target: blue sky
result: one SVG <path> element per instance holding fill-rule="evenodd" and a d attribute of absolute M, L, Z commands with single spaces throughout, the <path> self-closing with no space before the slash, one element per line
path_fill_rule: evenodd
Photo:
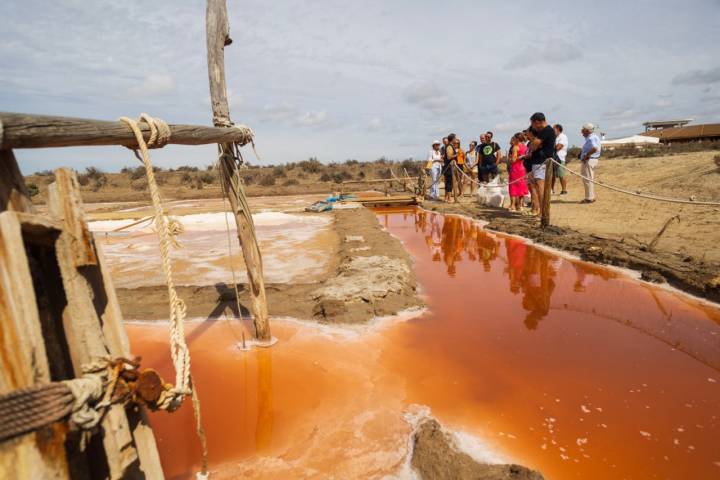
<path fill-rule="evenodd" d="M 579 125 L 590 120 L 611 138 L 641 131 L 643 120 L 692 117 L 697 122 L 720 122 L 720 0 L 657 1 L 605 1 L 505 2 L 448 0 L 442 3 L 424 0 L 366 1 L 276 0 L 271 2 L 228 0 L 232 45 L 225 50 L 232 119 L 255 129 L 261 163 L 281 163 L 316 156 L 323 162 L 357 159 L 424 157 L 431 141 L 453 130 L 466 142 L 489 129 L 504 146 L 510 134 L 526 126 L 530 113 L 543 110 L 551 121 L 563 123 L 572 143 L 580 144 Z M 0 25 L 0 110 L 109 119 L 146 112 L 172 123 L 210 124 L 204 24 L 205 1 L 5 0 Z M 91 164 L 110 172 L 137 162 L 123 147 L 23 150 L 16 153 L 24 173 L 66 165 L 81 169 Z M 177 147 L 154 152 L 153 159 L 159 166 L 204 165 L 214 161 L 215 147 Z"/>

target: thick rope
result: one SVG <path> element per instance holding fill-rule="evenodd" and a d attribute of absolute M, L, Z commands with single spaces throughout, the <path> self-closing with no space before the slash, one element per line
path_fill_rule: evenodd
<path fill-rule="evenodd" d="M 61 383 L 54 383 L 35 386 L 14 391 L 0 397 L 0 443 L 48 426 L 67 417 L 73 410 L 73 393 L 69 387 Z"/>
<path fill-rule="evenodd" d="M 86 431 L 90 430 L 98 425 L 113 402 L 125 401 L 127 397 L 117 399 L 113 398 L 118 379 L 128 363 L 124 358 L 114 362 L 107 359 L 100 359 L 82 367 L 83 374 L 80 378 L 38 385 L 13 391 L 0 397 L 0 442 L 35 431 L 68 418 L 72 427 Z"/>
<path fill-rule="evenodd" d="M 202 449 L 203 465 L 200 477 L 207 478 L 207 445 L 200 421 L 200 405 L 197 393 L 193 391 L 190 367 L 190 354 L 185 342 L 184 323 L 186 312 L 186 304 L 178 297 L 174 284 L 172 266 L 170 258 L 170 248 L 174 241 L 175 236 L 180 230 L 179 224 L 173 221 L 166 215 L 150 159 L 148 149 L 161 147 L 166 144 L 170 136 L 170 130 L 165 122 L 142 113 L 138 121 L 122 116 L 120 120 L 128 125 L 135 135 L 140 151 L 140 157 L 145 167 L 147 180 L 155 215 L 154 221 L 160 242 L 160 252 L 163 271 L 165 275 L 169 295 L 171 332 L 170 337 L 171 356 L 176 373 L 175 385 L 163 392 L 157 403 L 158 408 L 170 411 L 177 409 L 187 395 L 192 395 L 194 413 L 196 421 L 196 427 Z M 137 122 L 145 122 L 150 128 L 150 138 L 146 143 Z"/>
<path fill-rule="evenodd" d="M 224 215 L 228 253 L 228 258 L 232 260 L 232 241 L 228 217 L 228 213 L 231 208 L 230 202 L 227 197 L 230 194 L 226 191 L 224 178 L 220 178 L 221 190 L 223 195 Z M 230 260 L 230 265 L 233 287 L 235 294 L 236 306 L 239 318 L 242 318 L 242 312 L 239 298 L 240 294 L 237 285 L 237 281 L 235 269 L 233 262 Z M 222 161 L 220 157 L 216 164 L 216 168 L 221 176 L 225 175 L 224 170 L 221 171 Z"/>
<path fill-rule="evenodd" d="M 561 166 L 570 173 L 594 184 L 617 192 L 636 197 L 665 202 L 673 203 L 697 205 L 710 206 L 720 206 L 720 202 L 716 201 L 710 201 L 696 200 L 691 197 L 690 199 L 682 199 L 650 194 L 644 194 L 639 191 L 633 191 L 607 183 L 594 180 L 587 177 L 568 168 L 564 165 L 552 159 L 553 163 Z"/>
<path fill-rule="evenodd" d="M 155 177 L 149 154 L 148 148 L 163 146 L 169 138 L 169 129 L 163 121 L 155 119 L 146 114 L 141 114 L 139 120 L 148 124 L 151 134 L 147 144 L 136 121 L 124 116 L 120 120 L 128 125 L 135 135 L 140 152 L 140 156 L 145 168 L 148 185 L 155 214 L 154 223 L 159 237 L 161 262 L 167 286 L 170 306 L 170 317 L 171 333 L 170 338 L 171 356 L 176 373 L 175 386 L 166 391 L 159 405 L 161 409 L 174 410 L 179 407 L 185 396 L 191 393 L 189 385 L 190 377 L 190 356 L 184 337 L 184 321 L 186 313 L 186 307 L 183 301 L 178 296 L 174 285 L 172 265 L 170 257 L 170 249 L 173 244 L 173 234 L 177 227 L 172 227 L 171 222 L 165 213 L 159 189 Z"/>

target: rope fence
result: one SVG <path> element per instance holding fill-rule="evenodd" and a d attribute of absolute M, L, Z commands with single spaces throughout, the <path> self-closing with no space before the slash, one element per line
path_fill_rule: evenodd
<path fill-rule="evenodd" d="M 566 171 L 584 180 L 613 191 L 636 197 L 652 200 L 672 203 L 698 205 L 705 206 L 720 206 L 720 201 L 697 200 L 692 197 L 688 199 L 675 198 L 651 194 L 645 194 L 639 191 L 632 191 L 626 188 L 621 187 L 592 179 L 586 176 L 572 170 L 556 160 L 552 159 L 553 163 L 561 167 Z"/>

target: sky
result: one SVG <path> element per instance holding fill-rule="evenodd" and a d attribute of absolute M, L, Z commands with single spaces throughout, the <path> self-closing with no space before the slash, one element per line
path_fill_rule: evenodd
<path fill-rule="evenodd" d="M 580 125 L 592 121 L 610 138 L 639 133 L 645 120 L 693 118 L 695 123 L 720 122 L 720 0 L 538 1 L 322 0 L 228 0 L 232 44 L 225 51 L 231 118 L 254 129 L 259 160 L 248 149 L 244 158 L 255 164 L 276 164 L 316 157 L 321 161 L 425 158 L 432 141 L 455 131 L 465 144 L 490 129 L 498 141 L 504 147 L 511 134 L 526 127 L 531 113 L 542 110 L 550 122 L 563 124 L 572 144 L 581 145 Z M 211 124 L 207 74 L 204 0 L 137 0 L 5 0 L 0 18 L 0 111 L 72 116 L 108 120 L 148 113 L 172 123 Z M 66 165 L 81 170 L 91 165 L 109 172 L 138 163 L 123 146 L 21 150 L 15 153 L 24 174 Z M 211 164 L 216 158 L 216 147 L 169 146 L 152 152 L 154 164 L 164 167 Z"/>

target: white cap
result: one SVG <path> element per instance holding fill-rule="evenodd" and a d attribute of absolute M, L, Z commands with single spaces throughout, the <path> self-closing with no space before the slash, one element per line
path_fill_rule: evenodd
<path fill-rule="evenodd" d="M 431 144 L 434 145 L 438 144 L 438 145 L 442 144 L 442 142 L 438 140 L 436 140 Z"/>
<path fill-rule="evenodd" d="M 582 129 L 585 130 L 592 132 L 595 130 L 595 125 L 591 123 L 585 123 L 584 125 L 583 123 Z"/>

